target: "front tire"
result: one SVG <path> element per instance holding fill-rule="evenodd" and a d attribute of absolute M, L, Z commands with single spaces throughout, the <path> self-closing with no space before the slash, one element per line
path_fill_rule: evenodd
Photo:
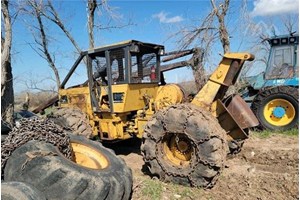
<path fill-rule="evenodd" d="M 228 147 L 225 139 L 226 133 L 220 126 L 216 118 L 212 116 L 210 112 L 189 104 L 172 105 L 166 109 L 156 112 L 146 126 L 144 131 L 141 149 L 144 160 L 152 175 L 157 177 L 161 180 L 167 182 L 172 182 L 184 185 L 208 188 L 213 186 L 216 182 L 217 178 L 223 169 Z"/>
<path fill-rule="evenodd" d="M 56 147 L 49 143 L 34 141 L 29 142 L 15 150 L 8 160 L 4 172 L 4 181 L 20 181 L 31 184 L 43 193 L 47 199 L 122 199 L 126 200 L 130 198 L 132 185 L 132 174 L 130 169 L 126 166 L 125 162 L 116 156 L 113 151 L 103 147 L 100 143 L 91 141 L 81 136 L 70 135 L 70 140 L 75 156 L 75 162 L 70 161 L 61 154 Z"/>
<path fill-rule="evenodd" d="M 274 130 L 278 130 L 282 131 L 297 127 L 299 119 L 299 102 L 298 98 L 299 92 L 298 88 L 291 87 L 287 86 L 280 86 L 261 91 L 257 95 L 253 101 L 251 108 L 258 119 L 262 128 L 267 129 Z"/>

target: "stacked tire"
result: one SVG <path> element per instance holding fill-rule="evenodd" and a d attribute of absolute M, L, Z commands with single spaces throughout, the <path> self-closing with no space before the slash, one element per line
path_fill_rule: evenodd
<path fill-rule="evenodd" d="M 30 184 L 43 194 L 48 199 L 130 199 L 132 186 L 132 175 L 131 171 L 126 165 L 124 161 L 116 156 L 113 151 L 104 147 L 98 142 L 91 141 L 83 136 L 70 135 L 70 140 L 71 144 L 79 144 L 83 148 L 83 152 L 79 152 L 78 157 L 84 157 L 76 163 L 68 159 L 53 145 L 49 143 L 40 141 L 31 141 L 16 149 L 9 158 L 4 170 L 4 181 L 17 181 Z M 82 165 L 81 161 L 84 162 L 86 158 L 83 156 L 90 155 L 94 156 L 90 160 L 94 160 L 93 169 L 86 165 Z M 95 161 L 99 156 L 101 161 Z"/>
<path fill-rule="evenodd" d="M 4 182 L 2 183 L 1 184 L 1 199 L 4 200 L 46 200 L 45 196 L 42 193 L 32 186 L 28 184 L 26 184 L 22 182 Z"/>
<path fill-rule="evenodd" d="M 131 197 L 132 183 L 132 173 L 123 160 L 115 155 L 113 151 L 103 147 L 101 143 L 90 140 L 86 138 L 92 133 L 87 117 L 78 110 L 73 112 L 63 109 L 59 111 L 70 114 L 66 123 L 59 126 L 54 122 L 59 121 L 60 117 L 55 117 L 56 121 L 47 119 L 34 119 L 23 122 L 22 127 L 16 127 L 2 145 L 2 164 L 3 178 L 5 182 L 12 182 L 7 190 L 2 192 L 4 199 L 14 199 L 14 193 L 18 194 L 22 194 L 22 199 L 43 199 L 32 194 L 42 193 L 46 199 L 128 199 Z M 60 126 L 67 128 L 67 130 L 73 130 L 72 133 L 66 133 Z M 14 182 L 22 182 L 17 184 Z"/>

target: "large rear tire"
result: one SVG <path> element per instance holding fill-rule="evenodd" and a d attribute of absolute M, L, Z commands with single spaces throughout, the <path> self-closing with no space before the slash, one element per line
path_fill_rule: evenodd
<path fill-rule="evenodd" d="M 43 142 L 31 141 L 15 150 L 10 157 L 7 162 L 4 173 L 4 177 L 5 181 L 20 181 L 31 184 L 44 194 L 47 199 L 125 199 L 129 199 L 131 195 L 132 183 L 132 175 L 131 171 L 126 165 L 124 161 L 116 156 L 113 151 L 103 147 L 100 143 L 89 140 L 82 136 L 71 135 L 70 140 L 75 156 L 75 162 L 70 161 L 61 154 L 56 147 L 51 144 Z"/>
<path fill-rule="evenodd" d="M 46 200 L 45 196 L 42 193 L 32 186 L 24 183 L 22 182 L 5 182 L 1 183 L 1 199 L 4 200 Z"/>
<path fill-rule="evenodd" d="M 92 133 L 92 128 L 89 122 L 89 120 L 86 114 L 82 112 L 79 108 L 59 108 L 56 110 L 49 116 L 48 117 L 57 124 L 65 128 L 66 128 L 70 129 L 73 134 L 78 135 L 82 135 L 88 138 L 92 138 L 93 134 Z"/>
<path fill-rule="evenodd" d="M 215 184 L 218 176 L 223 169 L 228 149 L 226 140 L 225 138 L 226 134 L 219 124 L 216 118 L 212 116 L 210 112 L 189 104 L 180 104 L 171 106 L 166 109 L 156 112 L 146 126 L 144 131 L 141 149 L 144 160 L 152 175 L 156 176 L 162 181 L 178 183 L 184 185 L 209 188 Z"/>
<path fill-rule="evenodd" d="M 299 116 L 299 102 L 298 98 L 299 92 L 298 88 L 291 87 L 287 86 L 280 86 L 268 89 L 259 92 L 253 101 L 251 108 L 258 119 L 262 129 L 278 130 L 287 130 L 298 126 Z"/>

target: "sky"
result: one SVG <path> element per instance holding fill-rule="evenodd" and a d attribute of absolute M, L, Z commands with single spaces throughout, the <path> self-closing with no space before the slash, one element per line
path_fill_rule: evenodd
<path fill-rule="evenodd" d="M 112 0 L 108 2 L 117 17 L 112 21 L 111 25 L 121 25 L 129 22 L 133 25 L 120 29 L 103 30 L 95 32 L 95 42 L 96 46 L 105 45 L 125 40 L 133 39 L 145 42 L 160 44 L 165 45 L 166 52 L 178 49 L 178 38 L 174 38 L 174 34 L 184 27 L 196 26 L 200 24 L 202 19 L 208 14 L 211 9 L 210 0 L 191 0 L 187 1 L 171 0 L 160 1 L 156 0 L 147 1 L 139 0 L 130 1 L 122 0 Z M 226 22 L 229 28 L 229 33 L 231 40 L 231 51 L 249 51 L 252 41 L 248 38 L 257 36 L 261 32 L 271 33 L 272 25 L 278 34 L 285 34 L 280 16 L 290 15 L 294 16 L 298 16 L 299 10 L 299 0 L 248 0 L 247 7 L 250 19 L 259 26 L 253 34 L 253 27 L 246 24 L 242 24 L 239 20 L 242 15 L 240 0 L 231 0 L 229 11 Z M 52 79 L 54 76 L 46 61 L 41 58 L 32 47 L 34 47 L 32 32 L 27 26 L 34 24 L 34 21 L 28 17 L 19 15 L 13 26 L 13 40 L 12 61 L 15 93 L 21 92 L 27 89 L 25 82 L 29 83 L 31 79 L 37 82 L 40 88 L 46 89 L 51 85 L 55 85 Z M 86 16 L 86 6 L 84 0 L 66 1 L 53 1 L 54 5 L 57 9 L 61 17 L 82 49 L 87 49 L 88 47 Z M 49 47 L 55 58 L 60 74 L 62 80 L 76 59 L 75 50 L 69 41 L 64 37 L 63 33 L 49 22 L 46 22 L 47 33 L 50 38 Z M 166 82 L 178 82 L 192 80 L 192 71 L 187 68 L 182 68 L 165 74 Z M 221 58 L 222 50 L 220 44 L 216 43 L 213 49 L 214 53 L 212 56 L 213 64 L 217 64 Z M 109 20 L 104 13 L 97 12 L 95 20 L 97 24 L 107 24 Z M 265 67 L 259 67 L 255 72 L 263 71 Z M 80 80 L 85 80 L 81 76 Z"/>

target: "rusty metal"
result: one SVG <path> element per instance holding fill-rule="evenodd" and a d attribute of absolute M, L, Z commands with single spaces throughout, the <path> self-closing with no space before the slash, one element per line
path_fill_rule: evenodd
<path fill-rule="evenodd" d="M 71 148 L 70 140 L 68 134 L 64 130 L 64 129 L 57 125 L 49 119 L 42 119 L 35 117 L 31 118 L 24 118 L 19 121 L 19 125 L 15 126 L 13 129 L 5 139 L 5 140 L 1 142 L 1 164 L 2 178 L 3 180 L 5 166 L 8 159 L 10 157 L 14 150 L 31 140 L 46 141 L 44 142 L 50 143 L 56 146 L 60 151 L 64 155 L 69 159 L 73 159 L 72 146 Z"/>
<path fill-rule="evenodd" d="M 219 100 L 218 101 L 218 107 L 217 114 L 219 122 L 223 129 L 235 140 L 248 138 L 248 134 L 247 129 L 253 127 L 257 126 L 259 123 L 257 119 L 249 107 L 243 100 L 240 96 L 236 95 L 228 98 L 224 101 L 224 103 Z"/>
<path fill-rule="evenodd" d="M 247 129 L 245 128 L 253 127 L 259 125 L 259 123 L 257 119 L 249 107 L 245 102 L 240 96 L 236 95 L 236 97 L 235 95 L 227 106 L 225 102 L 225 104 L 229 113 L 230 113 L 235 120 L 242 129 Z"/>

